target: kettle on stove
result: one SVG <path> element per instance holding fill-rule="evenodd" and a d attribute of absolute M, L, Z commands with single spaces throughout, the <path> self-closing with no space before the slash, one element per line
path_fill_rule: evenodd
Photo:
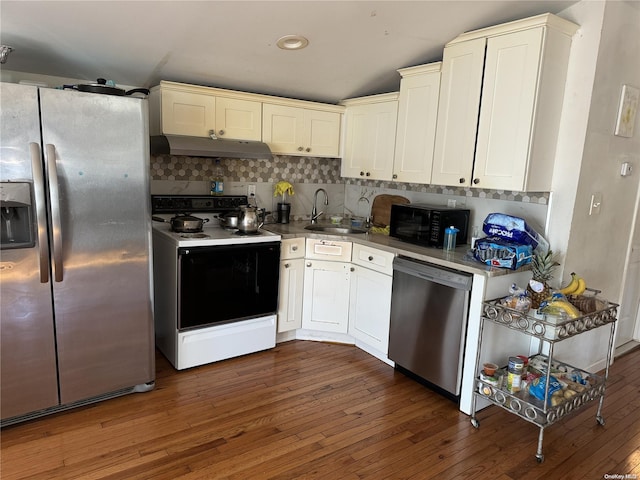
<path fill-rule="evenodd" d="M 240 213 L 237 227 L 240 232 L 249 233 L 257 233 L 264 223 L 264 210 L 256 208 L 258 206 L 248 205 L 240 206 Z M 262 211 L 262 219 L 261 221 L 259 211 Z"/>

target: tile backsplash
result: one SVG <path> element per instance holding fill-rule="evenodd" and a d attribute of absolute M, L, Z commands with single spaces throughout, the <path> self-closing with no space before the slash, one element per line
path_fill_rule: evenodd
<path fill-rule="evenodd" d="M 550 193 L 546 192 L 527 193 L 469 188 L 463 188 L 418 184 L 344 178 L 340 176 L 341 158 L 305 157 L 274 155 L 272 160 L 252 159 L 220 159 L 227 182 L 258 183 L 275 183 L 284 179 L 294 184 L 328 184 L 369 187 L 375 189 L 390 190 L 452 196 L 469 197 L 548 205 Z M 208 181 L 213 175 L 215 167 L 215 158 L 161 155 L 151 158 L 151 179 L 166 181 Z"/>

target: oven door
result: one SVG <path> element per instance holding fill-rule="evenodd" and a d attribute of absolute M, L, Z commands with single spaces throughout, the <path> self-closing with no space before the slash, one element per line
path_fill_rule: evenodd
<path fill-rule="evenodd" d="M 274 314 L 277 310 L 278 296 L 280 242 L 269 242 L 221 246 L 178 248 L 178 330 L 185 330 Z"/>

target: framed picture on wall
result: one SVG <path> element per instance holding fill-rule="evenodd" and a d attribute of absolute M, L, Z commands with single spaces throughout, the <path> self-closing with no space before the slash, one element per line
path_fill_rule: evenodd
<path fill-rule="evenodd" d="M 633 136 L 635 120 L 640 96 L 640 89 L 627 85 L 623 85 L 614 133 L 616 136 L 627 137 L 629 138 Z"/>

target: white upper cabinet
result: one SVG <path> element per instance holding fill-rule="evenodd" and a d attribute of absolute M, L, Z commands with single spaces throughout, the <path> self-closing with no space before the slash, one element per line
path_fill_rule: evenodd
<path fill-rule="evenodd" d="M 437 185 L 455 185 L 466 186 L 470 185 L 473 165 L 479 107 L 482 84 L 486 38 L 481 38 L 445 47 L 443 57 L 433 168 L 431 182 Z"/>
<path fill-rule="evenodd" d="M 159 86 L 152 89 L 149 99 L 150 117 L 150 131 L 151 135 L 166 134 L 206 137 L 213 132 L 220 138 L 226 138 L 259 141 L 262 135 L 262 102 L 249 98 L 243 98 L 243 94 L 226 90 L 195 86 L 163 81 Z"/>
<path fill-rule="evenodd" d="M 400 88 L 395 149 L 392 178 L 397 181 L 429 184 L 431 181 L 439 94 L 441 61 L 431 64 L 397 70 L 402 77 Z"/>
<path fill-rule="evenodd" d="M 341 173 L 342 177 L 352 177 L 373 180 L 391 180 L 392 175 L 395 144 L 398 107 L 398 93 L 391 93 L 346 100 L 341 103 L 346 106 L 345 121 L 344 147 Z"/>
<path fill-rule="evenodd" d="M 550 191 L 571 39 L 578 26 L 548 13 L 538 16 L 461 35 L 446 46 L 443 60 L 441 88 L 432 183 L 436 184 L 520 191 Z"/>
<path fill-rule="evenodd" d="M 340 139 L 341 113 L 336 111 L 327 111 L 287 105 L 264 103 L 263 108 L 263 131 L 262 140 L 268 144 L 273 153 L 304 156 L 338 157 L 340 149 Z"/>

